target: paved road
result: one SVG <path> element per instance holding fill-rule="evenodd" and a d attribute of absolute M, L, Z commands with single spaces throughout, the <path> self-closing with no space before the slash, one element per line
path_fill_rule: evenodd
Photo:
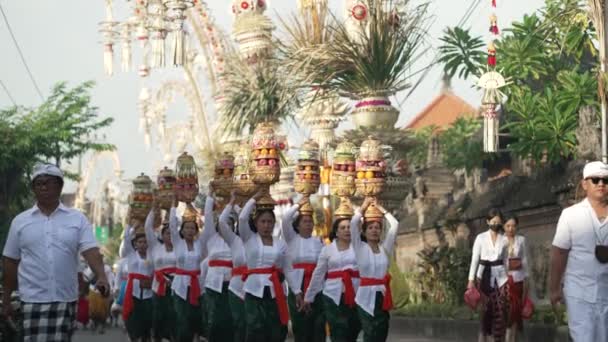
<path fill-rule="evenodd" d="M 124 334 L 121 330 L 115 329 L 111 329 L 102 335 L 94 334 L 89 331 L 78 331 L 75 337 L 74 342 L 103 342 L 107 341 L 116 342 L 126 342 L 127 340 Z M 437 340 L 417 338 L 411 338 L 400 336 L 395 335 L 397 334 L 391 334 L 388 339 L 388 341 L 395 342 L 452 342 L 454 341 L 441 340 Z"/>

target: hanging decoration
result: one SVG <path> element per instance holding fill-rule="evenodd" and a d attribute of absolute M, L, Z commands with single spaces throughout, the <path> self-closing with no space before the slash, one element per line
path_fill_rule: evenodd
<path fill-rule="evenodd" d="M 482 88 L 484 92 L 482 102 L 482 106 L 484 121 L 484 134 L 484 151 L 490 153 L 494 153 L 498 151 L 499 147 L 500 111 L 499 107 L 501 95 L 499 88 L 503 87 L 506 83 L 503 77 L 496 71 L 497 61 L 497 55 L 495 42 L 500 33 L 498 25 L 498 19 L 497 14 L 493 13 L 489 16 L 490 26 L 490 39 L 488 43 L 487 51 L 488 55 L 487 59 L 488 71 L 481 76 L 478 82 L 478 86 Z M 492 0 L 491 3 L 492 12 L 496 11 L 496 0 Z"/>
<path fill-rule="evenodd" d="M 132 24 L 128 22 L 124 22 L 119 24 L 120 37 L 121 45 L 121 67 L 122 71 L 127 72 L 131 70 L 132 60 L 132 50 L 131 46 L 132 32 Z"/>
<path fill-rule="evenodd" d="M 160 0 L 150 0 L 147 7 L 148 17 L 148 26 L 147 28 L 149 32 L 151 43 L 151 50 L 152 56 L 151 66 L 156 68 L 165 66 L 165 40 L 167 29 L 165 14 L 165 7 Z"/>
<path fill-rule="evenodd" d="M 164 0 L 163 2 L 167 9 L 167 17 L 171 22 L 171 32 L 172 36 L 171 49 L 171 53 L 173 65 L 180 66 L 185 63 L 186 51 L 186 42 L 185 42 L 187 33 L 184 29 L 184 22 L 186 19 L 186 10 L 190 8 L 194 5 L 194 2 L 190 0 Z"/>
<path fill-rule="evenodd" d="M 118 32 L 115 29 L 119 23 L 113 20 L 112 7 L 112 0 L 106 0 L 106 20 L 99 23 L 98 26 L 100 27 L 99 32 L 102 36 L 102 42 L 104 49 L 103 57 L 104 63 L 104 70 L 105 74 L 110 76 L 113 75 L 113 47 L 115 43 L 118 36 Z"/>

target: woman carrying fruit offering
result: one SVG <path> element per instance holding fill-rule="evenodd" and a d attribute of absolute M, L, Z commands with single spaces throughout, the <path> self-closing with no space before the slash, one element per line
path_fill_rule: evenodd
<path fill-rule="evenodd" d="M 233 341 L 233 329 L 228 297 L 229 291 L 229 284 L 233 266 L 230 246 L 223 240 L 217 229 L 206 223 L 205 228 L 199 238 L 203 253 L 208 259 L 208 269 L 206 274 L 204 283 L 207 314 L 208 334 L 208 340 L 212 342 L 217 341 Z M 210 184 L 205 206 L 213 208 L 214 198 L 213 188 Z"/>
<path fill-rule="evenodd" d="M 273 207 L 257 207 L 256 200 L 263 194 L 260 192 L 247 202 L 239 216 L 239 232 L 244 244 L 247 263 L 247 269 L 244 280 L 246 327 L 246 342 L 276 342 L 285 341 L 289 316 L 282 280 L 284 274 L 291 286 L 295 283 L 290 279 L 291 265 L 287 256 L 287 245 L 282 239 L 276 238 L 272 235 L 276 221 Z M 302 299 L 302 294 L 298 293 L 300 300 Z"/>
<path fill-rule="evenodd" d="M 201 272 L 200 264 L 204 257 L 201 244 L 197 239 L 199 228 L 198 220 L 199 215 L 192 205 L 188 202 L 180 224 L 176 212 L 180 193 L 176 191 L 176 198 L 170 212 L 169 224 L 176 257 L 176 269 L 172 287 L 174 294 L 174 306 L 176 314 L 176 340 L 180 342 L 190 342 L 197 337 L 202 319 L 202 313 L 199 298 L 201 294 L 200 284 L 198 279 Z M 213 201 L 206 201 L 204 212 L 206 225 L 205 229 L 213 229 Z"/>
<path fill-rule="evenodd" d="M 160 238 L 155 235 L 154 228 L 155 215 L 159 213 L 157 209 L 158 205 L 155 200 L 152 211 L 151 209 L 145 221 L 145 233 L 150 256 L 154 269 L 154 279 L 152 285 L 152 289 L 154 293 L 153 304 L 154 302 L 153 318 L 154 326 L 153 330 L 154 340 L 159 342 L 163 339 L 167 339 L 171 340 L 175 334 L 173 330 L 175 315 L 173 305 L 173 297 L 171 293 L 171 281 L 176 269 L 176 258 L 169 228 L 168 222 L 162 224 L 160 232 Z"/>
<path fill-rule="evenodd" d="M 364 342 L 379 342 L 387 340 L 390 316 L 390 311 L 393 307 L 390 284 L 390 277 L 388 270 L 391 257 L 393 253 L 398 227 L 398 222 L 395 217 L 376 202 L 375 198 L 366 197 L 360 209 L 356 211 L 351 221 L 351 242 L 355 253 L 360 275 L 360 282 L 355 299 L 359 318 L 361 322 L 364 335 Z M 384 218 L 388 221 L 389 226 L 384 241 L 379 240 L 382 234 Z"/>
<path fill-rule="evenodd" d="M 234 342 L 241 342 L 245 341 L 246 332 L 245 309 L 244 301 L 245 295 L 243 288 L 243 277 L 246 273 L 247 268 L 244 245 L 238 233 L 236 225 L 240 208 L 235 204 L 236 198 L 234 191 L 231 194 L 231 198 L 229 203 L 225 208 L 220 216 L 219 223 L 219 229 L 222 237 L 230 247 L 233 265 L 231 277 L 229 285 L 229 305 L 233 327 Z"/>
<path fill-rule="evenodd" d="M 331 244 L 323 247 L 304 298 L 306 305 L 315 302 L 319 292 L 323 291 L 322 298 L 324 313 L 330 328 L 330 336 L 332 341 L 339 342 L 355 342 L 361 329 L 361 325 L 357 313 L 355 305 L 355 296 L 359 283 L 359 274 L 354 251 L 351 244 L 350 220 L 353 214 L 351 208 L 347 208 L 345 215 L 337 217 L 334 222 L 329 237 Z M 339 210 L 344 208 L 338 208 L 335 215 L 339 214 Z"/>
<path fill-rule="evenodd" d="M 288 246 L 288 256 L 293 265 L 292 278 L 298 288 L 289 288 L 288 301 L 295 342 L 314 341 L 324 342 L 326 338 L 325 333 L 325 318 L 323 313 L 321 297 L 318 296 L 302 309 L 302 303 L 296 303 L 296 294 L 306 294 L 312 275 L 317 263 L 323 244 L 321 238 L 312 236 L 314 225 L 310 203 L 306 199 L 300 203 L 294 205 L 283 215 L 282 226 L 282 236 Z"/>
<path fill-rule="evenodd" d="M 120 246 L 122 247 L 119 251 L 120 257 L 126 259 L 128 274 L 127 283 L 123 305 L 123 320 L 125 324 L 127 332 L 131 341 L 148 341 L 151 333 L 153 320 L 152 314 L 153 310 L 153 304 L 152 300 L 153 294 L 152 289 L 153 267 L 147 251 L 148 247 L 145 234 L 141 233 L 136 233 L 136 228 L 140 228 L 141 224 L 132 222 L 133 228 L 130 226 L 125 229 L 124 238 L 125 243 Z"/>

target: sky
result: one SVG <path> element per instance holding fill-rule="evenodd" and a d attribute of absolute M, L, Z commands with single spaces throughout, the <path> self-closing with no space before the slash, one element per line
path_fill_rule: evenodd
<path fill-rule="evenodd" d="M 155 176 L 163 158 L 154 146 L 148 150 L 145 145 L 143 133 L 139 131 L 139 115 L 137 107 L 137 98 L 142 84 L 153 89 L 161 80 L 182 78 L 181 74 L 172 67 L 154 73 L 149 79 L 142 81 L 136 71 L 124 72 L 119 70 L 119 59 L 115 59 L 115 73 L 112 77 L 104 75 L 101 40 L 97 24 L 105 18 L 105 0 L 63 0 L 41 1 L 0 0 L 2 7 L 30 69 L 44 96 L 49 95 L 51 87 L 58 81 L 66 81 L 73 86 L 88 80 L 97 82 L 92 94 L 92 101 L 103 117 L 109 116 L 114 118 L 113 126 L 102 133 L 102 138 L 116 146 L 124 177 L 132 178 L 143 172 Z M 430 12 L 433 21 L 427 39 L 428 53 L 413 67 L 414 71 L 431 63 L 440 43 L 438 39 L 446 27 L 457 25 L 472 1 L 478 1 L 479 5 L 462 27 L 471 28 L 472 33 L 488 38 L 490 6 L 492 0 L 430 0 Z M 5 84 L 16 103 L 25 106 L 35 106 L 42 103 L 20 59 L 16 48 L 11 39 L 6 23 L 0 19 L 0 80 Z M 441 66 L 435 64 L 413 94 L 400 105 L 400 117 L 397 126 L 403 126 L 437 96 L 441 89 Z M 498 17 L 499 26 L 503 27 L 542 6 L 544 0 L 497 0 L 498 6 L 495 12 Z M 229 33 L 233 22 L 230 0 L 207 0 L 213 16 L 220 27 Z M 268 14 L 279 27 L 278 17 L 286 17 L 297 10 L 296 0 L 269 0 Z M 472 81 L 453 80 L 452 86 L 453 91 L 474 106 L 478 106 L 480 99 L 478 92 L 472 88 Z M 100 183 L 105 179 L 113 177 L 111 160 L 107 159 L 99 162 L 91 179 L 92 183 Z M 185 119 L 187 108 L 181 99 L 176 99 L 176 103 L 168 108 L 168 121 L 175 122 Z M 129 14 L 130 1 L 114 0 L 114 19 L 123 21 Z M 344 0 L 329 0 L 330 6 L 340 17 L 344 10 Z M 9 106 L 13 103 L 4 91 L 0 88 L 0 109 Z M 352 127 L 352 123 L 346 121 L 338 130 Z M 79 161 L 74 161 L 70 167 L 74 170 L 78 169 Z M 90 157 L 85 156 L 81 162 L 85 167 Z M 207 98 L 209 110 L 213 110 L 211 99 Z M 90 196 L 95 196 L 95 186 L 91 186 Z M 302 139 L 303 133 L 297 132 L 296 136 Z M 73 184 L 65 189 L 73 192 Z M 139 57 L 135 52 L 134 61 Z"/>

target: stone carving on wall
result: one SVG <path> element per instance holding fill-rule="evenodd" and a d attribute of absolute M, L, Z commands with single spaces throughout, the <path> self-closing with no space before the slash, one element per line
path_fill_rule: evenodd
<path fill-rule="evenodd" d="M 601 155 L 601 133 L 597 118 L 597 113 L 592 107 L 583 107 L 579 112 L 579 124 L 575 134 L 578 142 L 577 147 L 577 154 L 578 158 L 586 160 L 598 160 Z"/>

